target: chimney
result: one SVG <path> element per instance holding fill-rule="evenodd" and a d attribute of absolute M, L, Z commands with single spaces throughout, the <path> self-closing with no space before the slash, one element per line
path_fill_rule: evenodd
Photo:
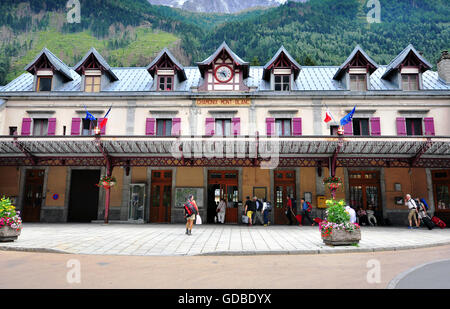
<path fill-rule="evenodd" d="M 450 85 L 450 56 L 447 51 L 443 51 L 441 56 L 437 64 L 438 70 L 438 74 L 439 78 L 443 80 L 446 84 Z"/>

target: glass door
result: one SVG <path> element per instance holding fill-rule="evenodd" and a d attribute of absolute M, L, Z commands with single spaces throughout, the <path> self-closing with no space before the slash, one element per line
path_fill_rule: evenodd
<path fill-rule="evenodd" d="M 145 184 L 130 184 L 130 192 L 129 211 L 129 215 L 128 219 L 129 221 L 138 220 L 143 221 L 144 219 L 145 195 Z"/>

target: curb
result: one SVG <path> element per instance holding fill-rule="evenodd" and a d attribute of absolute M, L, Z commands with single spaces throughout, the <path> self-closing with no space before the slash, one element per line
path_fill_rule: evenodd
<path fill-rule="evenodd" d="M 450 261 L 449 259 L 446 259 L 442 260 L 438 260 L 422 264 L 409 269 L 401 273 L 391 280 L 387 286 L 386 289 L 396 289 L 397 286 L 400 281 L 408 275 L 413 272 L 419 269 L 429 265 L 437 263 Z"/>
<path fill-rule="evenodd" d="M 323 247 L 316 249 L 306 249 L 279 251 L 273 251 L 269 250 L 261 251 L 221 251 L 192 254 L 178 254 L 162 255 L 152 254 L 144 255 L 116 253 L 112 254 L 105 253 L 101 254 L 77 252 L 73 252 L 48 248 L 30 248 L 24 247 L 2 246 L 0 244 L 0 251 L 14 251 L 23 252 L 46 253 L 71 254 L 80 255 L 106 255 L 113 256 L 118 255 L 125 256 L 123 255 L 134 256 L 244 256 L 267 255 L 302 255 L 325 254 L 354 253 L 363 253 L 380 252 L 393 251 L 410 250 L 436 247 L 441 246 L 450 245 L 450 240 L 431 244 L 417 245 L 410 245 L 398 247 L 365 248 L 355 247 Z"/>

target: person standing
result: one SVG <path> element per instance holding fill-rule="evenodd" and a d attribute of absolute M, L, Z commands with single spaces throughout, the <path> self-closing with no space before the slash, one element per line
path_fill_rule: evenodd
<path fill-rule="evenodd" d="M 416 228 L 418 228 L 418 222 L 416 216 L 417 210 L 417 206 L 414 200 L 412 199 L 410 194 L 406 194 L 405 199 L 405 205 L 408 207 L 409 211 L 408 217 L 409 225 L 409 229 L 412 229 L 412 219 L 413 217 L 416 225 Z"/>
<path fill-rule="evenodd" d="M 270 224 L 269 219 L 269 213 L 271 209 L 270 206 L 270 202 L 267 202 L 265 198 L 264 200 L 263 205 L 263 212 L 264 222 L 264 226 L 266 226 Z"/>
<path fill-rule="evenodd" d="M 293 212 L 292 207 L 292 202 L 291 197 L 287 197 L 287 201 L 285 209 L 285 216 L 286 214 L 288 221 L 289 219 L 289 225 L 291 225 L 293 224 L 292 215 Z"/>
<path fill-rule="evenodd" d="M 192 213 L 190 214 L 187 213 L 185 216 L 187 221 L 186 226 L 186 234 L 188 235 L 192 235 L 192 230 L 193 224 L 196 218 L 196 216 L 199 212 L 198 207 L 194 199 L 194 197 L 193 195 L 189 195 L 187 202 L 187 204 L 188 208 L 192 209 Z"/>
<path fill-rule="evenodd" d="M 252 226 L 252 217 L 254 212 L 256 208 L 255 204 L 252 200 L 251 201 L 249 196 L 247 196 L 247 200 L 245 205 L 245 209 L 244 211 L 248 218 L 248 225 L 251 226 Z"/>
<path fill-rule="evenodd" d="M 314 226 L 314 222 L 313 221 L 310 217 L 309 214 L 311 210 L 310 205 L 308 202 L 306 202 L 304 198 L 301 199 L 302 211 L 302 226 L 305 216 L 313 227 Z"/>
<path fill-rule="evenodd" d="M 257 224 L 258 222 L 259 221 L 262 226 L 263 224 L 263 203 L 255 196 L 253 199 L 255 203 L 256 207 L 253 224 Z"/>
<path fill-rule="evenodd" d="M 225 217 L 226 211 L 226 203 L 224 199 L 221 199 L 216 210 L 217 212 L 218 222 L 224 224 Z"/>

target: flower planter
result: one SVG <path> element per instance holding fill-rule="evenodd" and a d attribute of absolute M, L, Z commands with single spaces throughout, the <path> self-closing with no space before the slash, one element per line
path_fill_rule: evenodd
<path fill-rule="evenodd" d="M 21 229 L 18 230 L 9 226 L 4 226 L 0 228 L 0 242 L 9 242 L 13 241 L 17 239 L 21 232 Z"/>
<path fill-rule="evenodd" d="M 352 231 L 343 230 L 339 229 L 333 229 L 331 235 L 327 236 L 322 236 L 322 239 L 325 244 L 334 246 L 339 245 L 351 245 L 357 243 L 361 240 L 361 231 L 359 228 Z"/>

